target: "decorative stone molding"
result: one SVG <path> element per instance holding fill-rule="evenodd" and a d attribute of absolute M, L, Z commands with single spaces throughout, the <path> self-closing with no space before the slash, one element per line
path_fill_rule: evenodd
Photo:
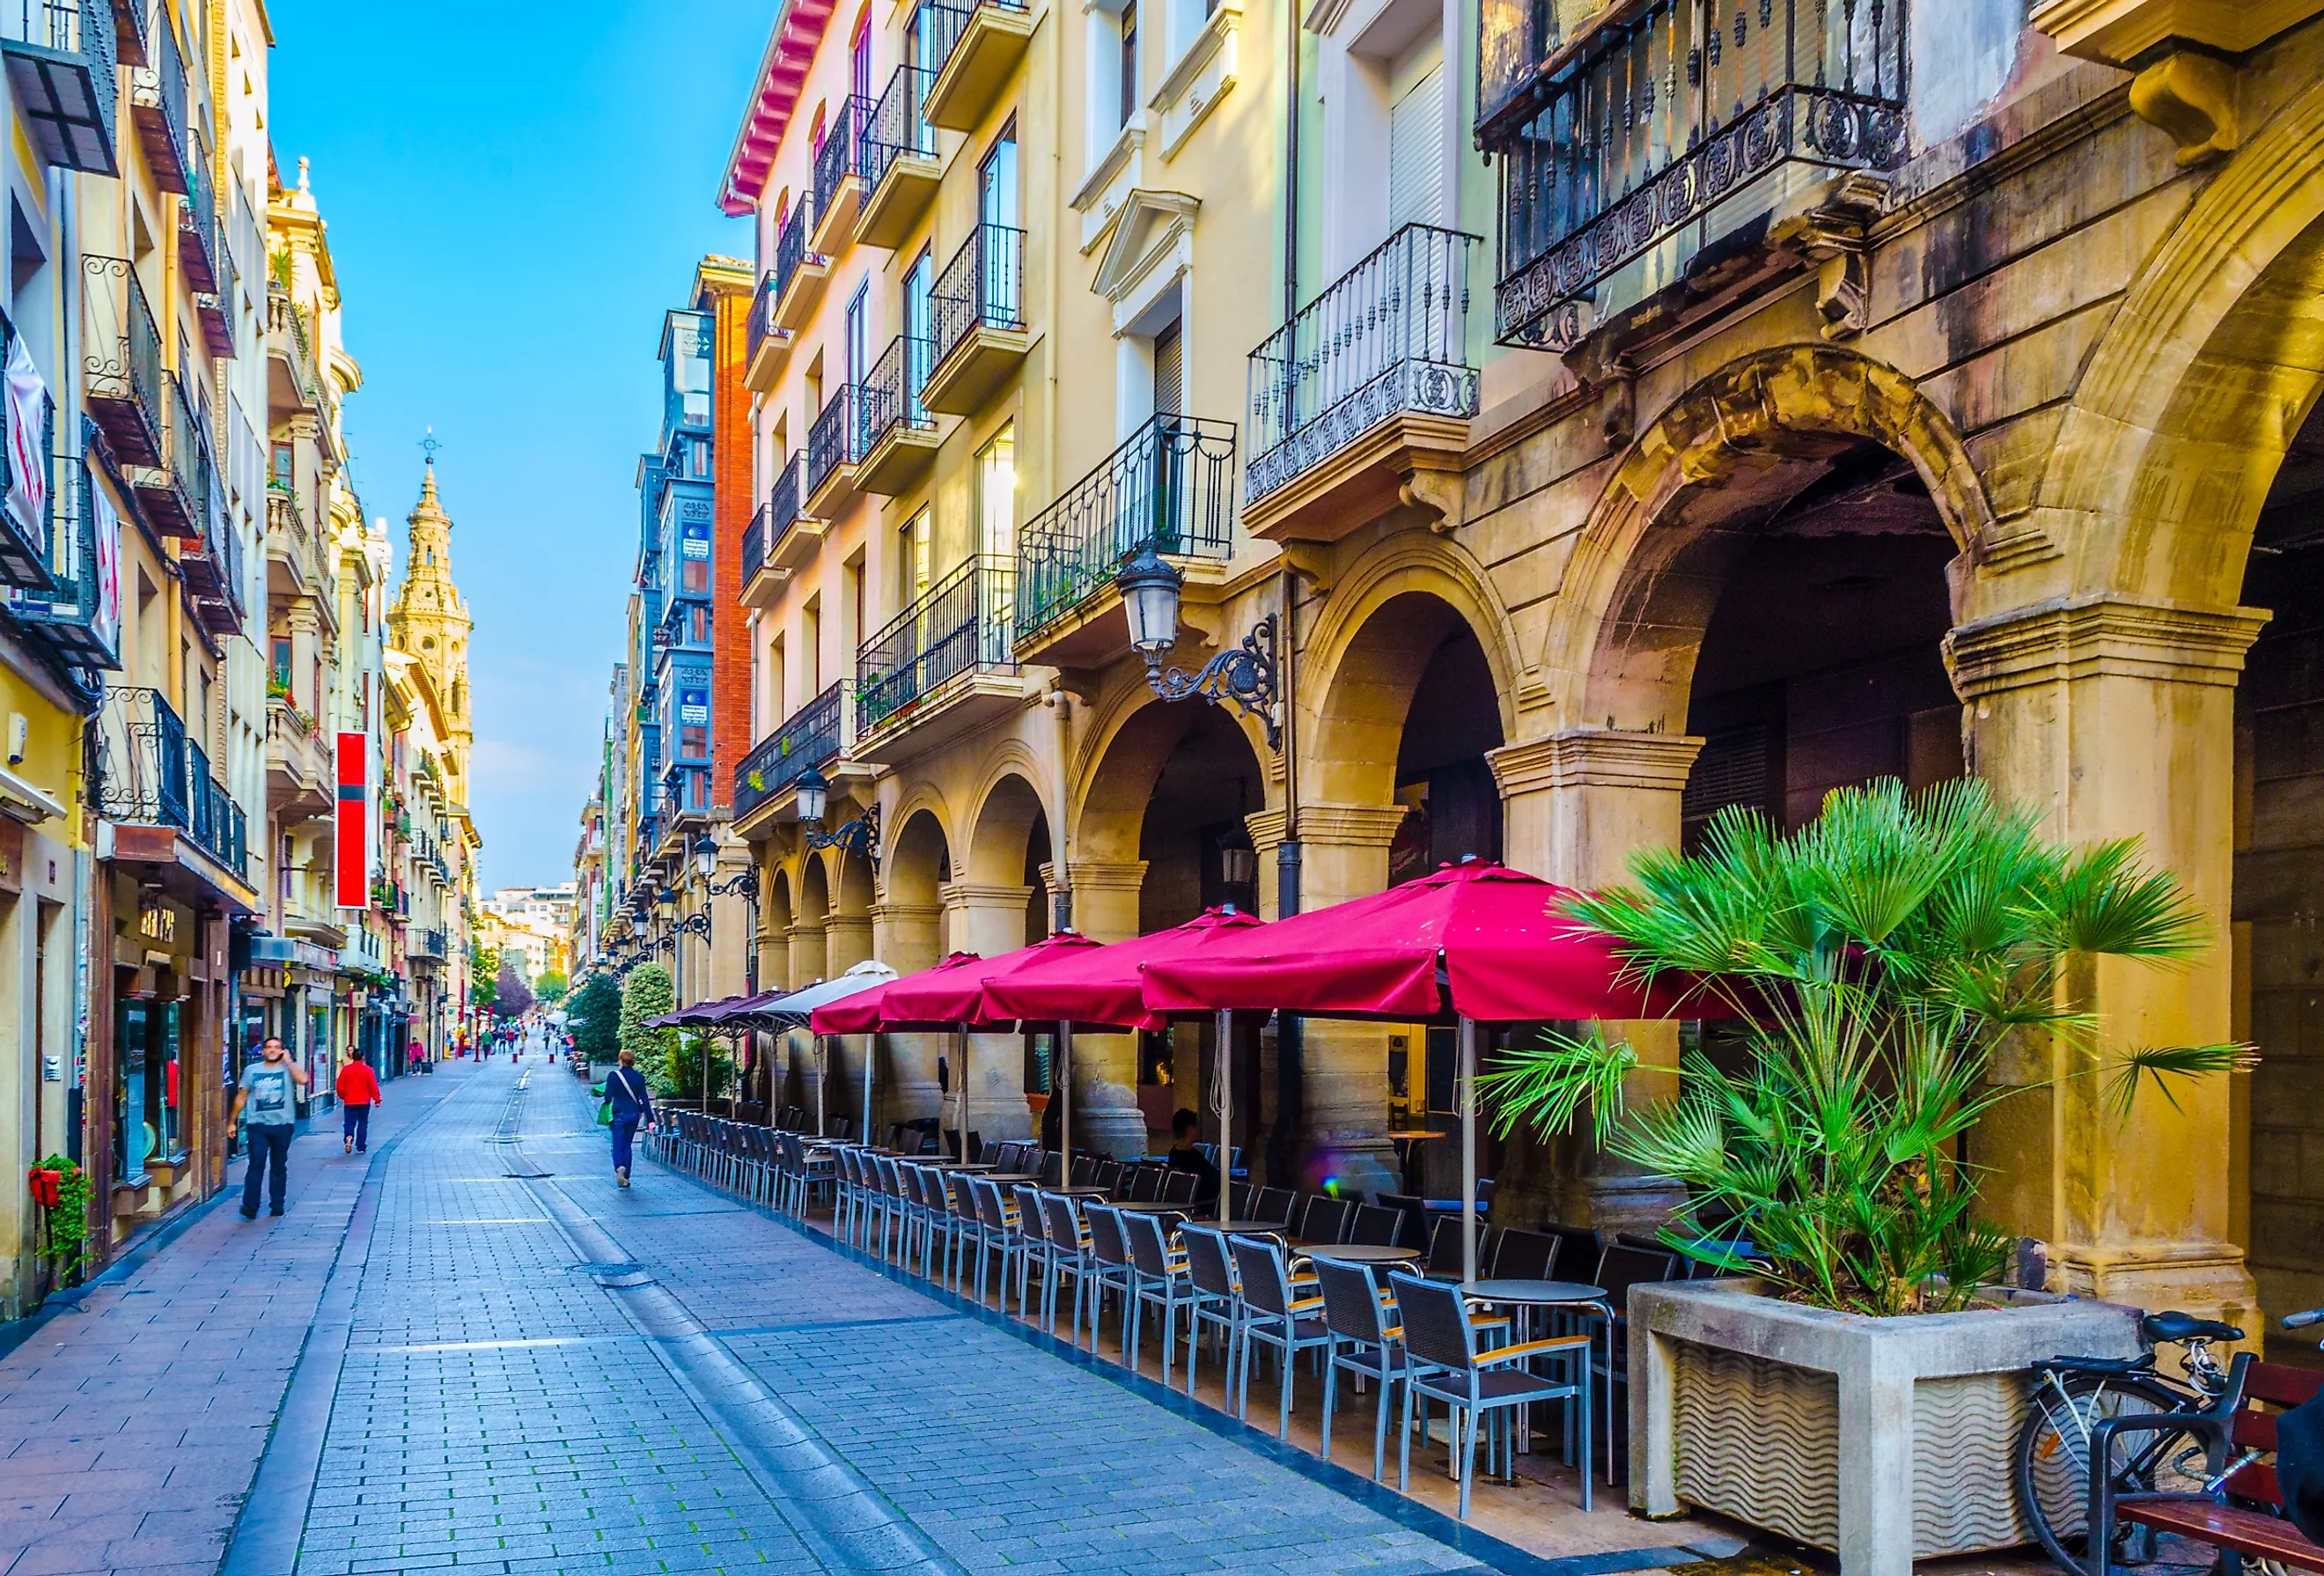
<path fill-rule="evenodd" d="M 1682 792 L 1704 740 L 1699 736 L 1625 730 L 1573 729 L 1500 747 L 1486 754 L 1503 797 L 1581 787 L 1599 787 Z"/>
<path fill-rule="evenodd" d="M 1966 700 L 2049 684 L 2100 677 L 2124 677 L 2156 682 L 2234 687 L 2244 665 L 2244 656 L 2269 615 L 2249 608 L 2211 609 L 2113 593 L 2095 593 L 2051 600 L 1959 626 L 1946 636 L 1943 654 L 1956 690 Z"/>
<path fill-rule="evenodd" d="M 2143 69 L 2131 84 L 2128 101 L 2137 115 L 2170 134 L 2179 145 L 2176 159 L 2182 168 L 2222 157 L 2239 146 L 2234 72 L 2227 64 L 2209 54 L 2190 51 L 2172 54 Z"/>
<path fill-rule="evenodd" d="M 1167 73 L 1148 104 L 1159 121 L 1162 159 L 1167 163 L 1234 87 L 1237 80 L 1237 41 L 1241 13 L 1240 0 L 1219 0 L 1203 26 Z"/>
<path fill-rule="evenodd" d="M 2052 39 L 2061 53 L 2126 68 L 2157 47 L 2175 40 L 2227 54 L 2241 54 L 2324 9 L 2319 0 L 2038 0 L 2030 17 L 2031 27 Z"/>
<path fill-rule="evenodd" d="M 974 909 L 1012 909 L 1021 912 L 1037 889 L 1031 885 L 956 880 L 944 883 L 938 889 L 940 906 L 945 912 L 955 915 Z"/>
<path fill-rule="evenodd" d="M 1388 848 L 1408 811 L 1405 806 L 1312 803 L 1301 806 L 1298 830 L 1304 843 L 1342 846 Z"/>
<path fill-rule="evenodd" d="M 1134 114 L 1071 198 L 1069 204 L 1081 217 L 1080 251 L 1087 256 L 1111 235 L 1133 187 L 1141 164 L 1146 133 L 1145 115 Z"/>
<path fill-rule="evenodd" d="M 1139 892 L 1141 889 L 1148 861 L 1112 861 L 1075 859 L 1068 862 L 1067 868 L 1074 892 L 1120 891 Z"/>
<path fill-rule="evenodd" d="M 1858 170 L 1840 176 L 1828 200 L 1800 217 L 1789 229 L 1791 235 L 1771 235 L 1771 239 L 1792 238 L 1818 267 L 1817 308 L 1825 323 L 1821 333 L 1827 341 L 1851 338 L 1870 327 L 1866 232 L 1886 207 L 1893 182 L 1888 176 Z"/>

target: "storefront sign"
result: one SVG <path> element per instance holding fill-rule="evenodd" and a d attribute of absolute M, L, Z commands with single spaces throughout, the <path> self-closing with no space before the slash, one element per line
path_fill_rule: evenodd
<path fill-rule="evenodd" d="M 370 907 L 369 877 L 371 868 L 367 788 L 367 735 L 360 732 L 341 732 L 337 734 L 336 868 L 335 871 L 336 906 L 342 909 L 365 910 Z"/>

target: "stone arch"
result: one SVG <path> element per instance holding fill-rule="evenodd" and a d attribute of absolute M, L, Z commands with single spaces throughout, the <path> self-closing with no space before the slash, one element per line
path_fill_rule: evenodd
<path fill-rule="evenodd" d="M 2282 456 L 2324 386 L 2324 78 L 2311 78 L 2206 183 L 2138 276 L 2094 349 L 2064 415 L 2034 497 L 2040 520 L 2070 559 L 2075 589 L 2109 589 L 2213 606 L 2232 604 L 2240 587 L 2250 535 Z"/>
<path fill-rule="evenodd" d="M 1696 654 L 1720 590 L 1683 560 L 1712 521 L 1784 501 L 1796 464 L 1824 461 L 1868 441 L 1909 462 L 1956 546 L 1971 564 L 1994 539 L 1993 513 L 1969 455 L 1950 420 L 1903 374 L 1849 348 L 1817 345 L 1772 347 L 1738 358 L 1704 378 L 1669 406 L 1630 446 L 1586 521 L 1569 563 L 1545 640 L 1545 665 L 1571 676 L 1563 710 L 1567 725 L 1683 733 Z"/>
<path fill-rule="evenodd" d="M 996 885 L 1023 882 L 1028 844 L 1036 823 L 1046 816 L 1046 807 L 1032 780 L 1034 764 L 1028 751 L 1000 760 L 990 771 L 976 797 L 976 808 L 971 816 L 968 847 L 956 863 L 955 879 Z"/>
<path fill-rule="evenodd" d="M 1456 625 L 1465 625 L 1485 652 L 1505 739 L 1515 735 L 1522 666 L 1516 631 L 1482 569 L 1466 550 L 1426 533 L 1405 532 L 1391 538 L 1360 559 L 1340 581 L 1305 645 L 1302 723 L 1303 795 L 1318 802 L 1384 806 L 1393 801 L 1398 742 L 1428 655 Z"/>
<path fill-rule="evenodd" d="M 762 969 L 770 985 L 779 981 L 788 988 L 798 988 L 807 982 L 793 980 L 788 972 L 788 936 L 793 918 L 792 889 L 789 872 L 779 864 L 771 866 L 762 882 L 763 893 L 760 909 L 760 938 Z"/>

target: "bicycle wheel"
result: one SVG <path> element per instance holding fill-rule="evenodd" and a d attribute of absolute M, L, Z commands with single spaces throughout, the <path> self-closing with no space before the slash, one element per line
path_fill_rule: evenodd
<path fill-rule="evenodd" d="M 2068 1373 L 2055 1382 L 2037 1377 L 2033 1392 L 2034 1406 L 2016 1444 L 2015 1476 L 2018 1498 L 2045 1551 L 2062 1569 L 2080 1573 L 2092 1569 L 2088 1546 L 2090 1429 L 2109 1417 L 2181 1409 L 2185 1398 L 2164 1386 L 2144 1378 Z M 2118 1490 L 2200 1492 L 2205 1466 L 2196 1440 L 2182 1429 L 2132 1436 L 2114 1463 Z M 2217 1563 L 2216 1550 L 2174 1539 L 2163 1540 L 2158 1546 L 2131 1547 L 2132 1540 L 2144 1536 L 2135 1529 L 2118 1529 L 2110 1562 L 2136 1565 L 2156 1576 L 2198 1576 Z"/>

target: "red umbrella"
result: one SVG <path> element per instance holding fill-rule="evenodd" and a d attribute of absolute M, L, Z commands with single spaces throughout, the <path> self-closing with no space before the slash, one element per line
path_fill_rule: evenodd
<path fill-rule="evenodd" d="M 932 1016 L 908 1009 L 910 1000 L 895 993 L 918 982 L 925 1000 L 936 1000 L 934 992 L 949 986 L 975 991 L 990 961 L 973 952 L 954 952 L 928 969 L 817 1008 L 809 1014 L 809 1027 L 816 1034 L 846 1034 L 904 1031 L 944 1031 L 962 1028 L 964 1021 L 976 1031 L 1006 1031 L 1014 1028 L 1013 1020 L 990 1021 L 978 1015 Z"/>
<path fill-rule="evenodd" d="M 1144 968 L 1143 1004 L 1156 1012 L 1247 1009 L 1406 1022 L 1456 1018 L 1459 1023 L 1465 1278 L 1475 1278 L 1475 1076 L 1477 1021 L 1666 1018 L 1683 1010 L 1683 992 L 1665 986 L 1647 991 L 1620 978 L 1621 961 L 1610 938 L 1564 916 L 1571 890 L 1495 863 L 1471 861 L 1443 868 L 1380 893 L 1286 918 L 1185 954 L 1152 960 Z"/>
<path fill-rule="evenodd" d="M 881 992 L 883 1028 L 905 1027 L 906 1020 L 954 1028 L 965 1022 L 1010 1028 L 1022 1014 L 993 1009 L 991 986 L 1020 972 L 1062 958 L 1085 956 L 1103 950 L 1100 943 L 1073 931 L 1061 931 L 1038 943 L 988 959 L 957 954 L 932 969 L 899 980 Z"/>
<path fill-rule="evenodd" d="M 1110 945 L 1056 951 L 1031 959 L 1018 968 L 987 977 L 983 1000 L 994 1015 L 1037 1020 L 1144 1028 L 1162 1028 L 1167 1018 L 1144 1005 L 1142 967 L 1156 961 L 1186 956 L 1263 926 L 1258 917 L 1228 908 L 1213 908 L 1181 926 Z"/>
<path fill-rule="evenodd" d="M 1611 938 L 1564 916 L 1572 890 L 1495 863 L 1466 861 L 1380 892 L 1222 937 L 1210 946 L 1149 960 L 1144 969 L 1143 1005 L 1158 1013 L 1236 1009 L 1407 1022 L 1462 1018 L 1489 1022 L 1669 1017 L 1683 1009 L 1685 992 L 1667 985 L 1648 991 L 1621 978 L 1622 963 Z"/>

